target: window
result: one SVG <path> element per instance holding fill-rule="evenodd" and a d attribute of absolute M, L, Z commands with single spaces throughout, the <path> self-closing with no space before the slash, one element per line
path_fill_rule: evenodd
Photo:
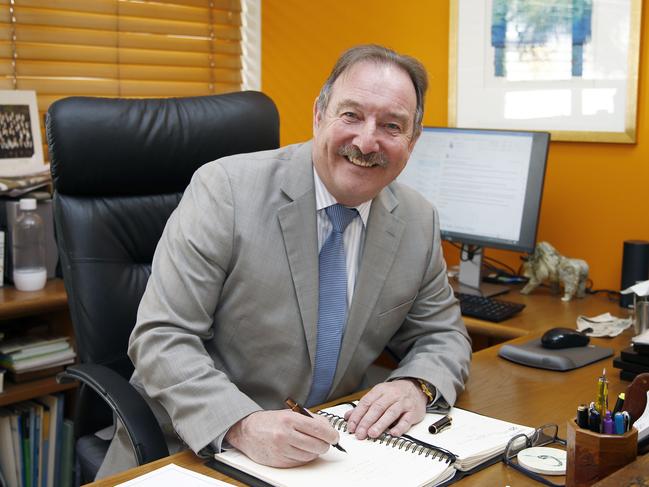
<path fill-rule="evenodd" d="M 74 95 L 120 97 L 153 97 L 206 95 L 241 90 L 242 66 L 241 1 L 234 0 L 0 0 L 0 89 L 36 90 L 41 118 L 52 102 L 60 98 Z"/>

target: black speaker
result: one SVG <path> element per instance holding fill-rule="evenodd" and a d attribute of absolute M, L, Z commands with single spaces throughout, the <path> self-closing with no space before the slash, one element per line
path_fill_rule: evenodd
<path fill-rule="evenodd" d="M 623 254 L 621 285 L 621 290 L 625 289 L 639 281 L 649 280 L 649 242 L 642 240 L 628 240 L 624 241 Z M 633 306 L 633 294 L 620 295 L 620 306 L 628 308 Z"/>

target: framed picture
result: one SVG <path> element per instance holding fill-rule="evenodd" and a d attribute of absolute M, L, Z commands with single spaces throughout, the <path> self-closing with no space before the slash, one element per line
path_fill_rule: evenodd
<path fill-rule="evenodd" d="M 551 131 L 552 140 L 631 143 L 636 142 L 636 118 L 641 10 L 642 0 L 547 0 L 541 1 L 519 0 L 451 0 L 449 58 L 449 125 L 454 127 L 534 130 Z"/>
<path fill-rule="evenodd" d="M 0 177 L 11 177 L 27 175 L 45 170 L 47 167 L 44 163 L 36 95 L 35 91 L 5 90 L 0 90 Z"/>

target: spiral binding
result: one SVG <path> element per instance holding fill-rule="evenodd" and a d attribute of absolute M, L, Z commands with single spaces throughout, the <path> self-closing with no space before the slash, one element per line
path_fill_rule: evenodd
<path fill-rule="evenodd" d="M 428 457 L 449 463 L 454 463 L 457 457 L 452 453 L 444 449 L 422 441 L 408 435 L 396 437 L 388 433 L 384 433 L 376 438 L 372 438 L 368 437 L 367 440 L 370 441 L 415 454 L 422 455 L 426 458 Z M 336 429 L 340 431 L 347 432 L 347 421 L 343 418 L 337 415 L 324 411 L 318 411 L 318 414 L 324 416 L 332 425 Z"/>

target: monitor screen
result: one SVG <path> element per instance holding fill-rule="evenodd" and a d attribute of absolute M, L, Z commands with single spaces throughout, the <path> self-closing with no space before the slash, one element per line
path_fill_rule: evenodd
<path fill-rule="evenodd" d="M 442 239 L 480 246 L 532 252 L 535 245 L 550 134 L 543 132 L 425 127 L 404 170 L 397 180 L 414 188 L 435 205 L 439 213 Z"/>

